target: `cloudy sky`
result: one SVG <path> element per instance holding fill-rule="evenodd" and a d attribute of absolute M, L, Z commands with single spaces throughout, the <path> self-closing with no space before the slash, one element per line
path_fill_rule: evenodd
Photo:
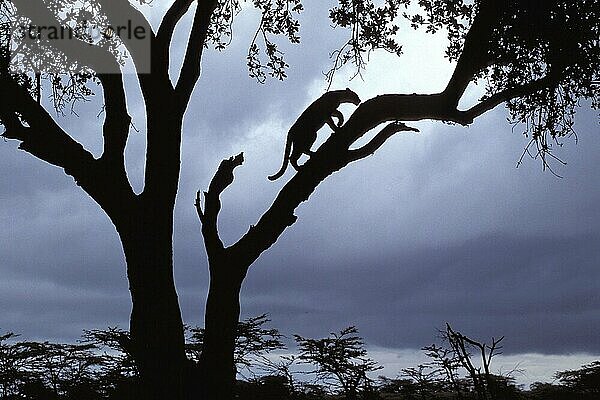
<path fill-rule="evenodd" d="M 299 221 L 252 266 L 241 296 L 243 318 L 267 312 L 282 333 L 317 337 L 355 324 L 378 358 L 387 363 L 389 375 L 418 359 L 417 349 L 436 340 L 436 330 L 449 321 L 456 329 L 479 340 L 505 335 L 503 368 L 518 364 L 529 372 L 521 381 L 549 378 L 556 369 L 572 368 L 600 356 L 600 194 L 596 166 L 600 164 L 599 118 L 585 103 L 577 116 L 578 141 L 567 139 L 558 154 L 569 164 L 555 167 L 562 180 L 543 170 L 539 161 L 526 158 L 522 166 L 515 168 L 526 142 L 519 127 L 513 129 L 501 107 L 481 117 L 469 128 L 426 122 L 415 123 L 422 133 L 395 136 L 373 156 L 351 165 L 325 181 L 297 213 Z M 236 182 L 224 193 L 220 227 L 225 242 L 232 243 L 262 214 L 291 173 L 273 184 L 265 178 L 280 167 L 286 131 L 299 113 L 327 87 L 322 73 L 329 68 L 328 53 L 342 43 L 344 36 L 332 32 L 323 10 L 308 10 L 303 16 L 302 45 L 285 49 L 290 68 L 288 80 L 260 85 L 246 76 L 245 53 L 258 16 L 247 9 L 235 25 L 233 42 L 225 52 L 206 52 L 200 81 L 185 121 L 182 174 L 175 218 L 175 273 L 184 318 L 188 324 L 201 324 L 207 285 L 206 259 L 193 204 L 195 190 L 206 187 L 220 160 L 244 150 L 246 161 L 236 172 Z M 85 329 L 128 325 L 130 302 L 122 251 L 115 231 L 106 216 L 63 172 L 17 150 L 15 142 L 0 142 L 0 331 L 12 330 L 32 339 L 73 340 Z M 442 90 L 453 68 L 444 58 L 444 36 L 432 36 L 403 29 L 400 33 L 406 54 L 400 58 L 374 53 L 363 79 L 348 80 L 352 71 L 341 71 L 332 88 L 350 87 L 364 99 L 383 93 L 430 93 Z M 139 133 L 132 132 L 127 152 L 129 177 L 138 191 L 143 178 L 144 123 L 138 88 L 129 75 L 128 100 Z M 101 150 L 99 99 L 78 107 L 80 117 L 57 117 L 59 123 L 96 154 Z M 175 72 L 189 23 L 189 16 L 177 30 L 180 45 L 173 48 Z M 473 85 L 463 104 L 475 101 L 481 90 Z M 146 10 L 154 24 L 159 20 L 161 6 Z M 347 117 L 353 108 L 344 107 Z"/>

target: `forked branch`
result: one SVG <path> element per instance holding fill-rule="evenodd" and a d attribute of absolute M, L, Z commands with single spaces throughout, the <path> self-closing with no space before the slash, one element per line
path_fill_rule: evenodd
<path fill-rule="evenodd" d="M 223 249 L 223 244 L 219 237 L 218 230 L 218 217 L 221 207 L 220 196 L 223 191 L 234 182 L 234 169 L 242 164 L 244 160 L 242 153 L 222 161 L 209 186 L 208 191 L 203 192 L 204 202 L 204 208 L 202 205 L 202 195 L 200 191 L 197 192 L 196 197 L 195 206 L 202 225 L 202 232 L 205 242 L 207 250 L 209 254 L 213 251 Z"/>
<path fill-rule="evenodd" d="M 0 98 L 0 115 L 6 130 L 3 135 L 6 138 L 21 141 L 19 148 L 49 163 L 63 168 L 67 174 L 71 175 L 78 181 L 86 174 L 87 164 L 94 160 L 92 155 L 66 133 L 62 129 L 52 118 L 43 107 L 32 98 L 26 88 L 22 87 L 9 76 L 2 79 L 3 94 Z"/>
<path fill-rule="evenodd" d="M 490 53 L 490 45 L 494 30 L 497 26 L 498 16 L 502 14 L 507 6 L 508 2 L 504 1 L 490 0 L 482 0 L 479 5 L 479 9 L 465 38 L 463 49 L 456 66 L 444 92 L 449 103 L 453 107 L 457 106 L 465 91 L 468 85 L 476 75 L 493 62 Z"/>
<path fill-rule="evenodd" d="M 297 219 L 293 212 L 303 202 L 307 200 L 325 178 L 352 162 L 366 157 L 370 155 L 395 133 L 402 131 L 417 131 L 401 123 L 395 122 L 387 126 L 368 143 L 359 149 L 349 150 L 345 143 L 353 143 L 349 138 L 363 136 L 366 132 L 354 132 L 345 125 L 322 145 L 280 191 L 270 208 L 264 213 L 255 226 L 251 226 L 248 232 L 237 242 L 224 250 L 233 258 L 246 268 L 256 260 L 260 254 L 274 244 L 287 227 L 291 226 Z M 204 210 L 200 207 L 200 194 L 197 195 L 196 207 L 203 226 L 204 242 L 221 243 L 216 228 L 216 217 L 220 208 L 219 194 L 233 182 L 233 168 L 241 164 L 241 161 L 234 157 L 223 161 L 211 183 L 209 191 L 205 193 Z"/>
<path fill-rule="evenodd" d="M 4 76 L 0 82 L 3 89 L 3 96 L 0 96 L 0 119 L 5 127 L 5 131 L 2 136 L 6 138 L 21 141 L 19 148 L 44 161 L 64 169 L 65 173 L 73 177 L 78 184 L 105 210 L 115 218 L 128 212 L 128 206 L 134 195 L 126 180 L 115 178 L 113 164 L 100 162 L 78 142 L 66 133 L 54 120 L 43 107 L 30 95 L 28 91 L 9 76 Z"/>

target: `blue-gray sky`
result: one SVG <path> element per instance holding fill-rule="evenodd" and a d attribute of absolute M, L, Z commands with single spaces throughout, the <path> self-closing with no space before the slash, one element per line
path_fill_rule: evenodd
<path fill-rule="evenodd" d="M 558 153 L 569 165 L 556 167 L 563 180 L 541 170 L 540 162 L 526 158 L 521 168 L 514 168 L 527 141 L 517 128 L 513 130 L 502 107 L 482 116 L 469 128 L 426 122 L 415 123 L 422 133 L 395 136 L 372 157 L 349 166 L 323 183 L 309 201 L 298 208 L 299 221 L 253 265 L 242 293 L 242 316 L 270 313 L 274 325 L 283 332 L 319 337 L 354 323 L 369 344 L 392 354 L 399 349 L 417 349 L 432 342 L 445 322 L 476 338 L 505 335 L 505 352 L 515 355 L 528 353 L 551 354 L 558 370 L 562 354 L 600 355 L 600 189 L 596 172 L 600 161 L 599 117 L 584 104 L 577 117 L 578 142 L 569 138 Z M 329 66 L 328 53 L 344 38 L 331 32 L 324 13 L 308 12 L 303 18 L 302 45 L 285 49 L 291 68 L 288 81 L 259 85 L 246 76 L 245 53 L 256 16 L 244 13 L 235 27 L 233 44 L 224 52 L 207 51 L 200 81 L 185 121 L 182 173 L 175 220 L 175 273 L 185 322 L 200 325 L 207 285 L 206 259 L 193 204 L 195 190 L 206 187 L 220 160 L 244 150 L 247 162 L 236 171 L 236 182 L 224 193 L 220 227 L 225 242 L 233 242 L 262 214 L 291 172 L 273 184 L 265 178 L 280 166 L 286 131 L 303 108 L 327 87 L 322 74 Z M 0 143 L 0 311 L 0 331 L 11 330 L 32 338 L 72 340 L 84 329 L 127 325 L 130 303 L 122 252 L 115 230 L 100 209 L 61 171 L 17 150 L 14 142 Z M 364 99 L 383 92 L 428 93 L 441 90 L 451 73 L 451 65 L 443 57 L 444 39 L 406 30 L 401 31 L 406 54 L 400 58 L 375 53 L 364 77 L 348 81 L 350 70 L 339 73 L 333 88 L 351 87 Z M 127 153 L 130 178 L 139 191 L 143 172 L 144 129 L 143 112 L 135 85 L 130 81 L 128 99 L 138 133 L 132 131 Z M 94 152 L 100 151 L 99 101 L 80 106 L 79 117 L 57 117 L 58 121 Z M 478 87 L 470 88 L 466 102 L 477 100 Z M 182 41 L 186 33 L 185 23 L 177 32 Z M 151 15 L 157 19 L 161 9 L 155 8 Z"/>

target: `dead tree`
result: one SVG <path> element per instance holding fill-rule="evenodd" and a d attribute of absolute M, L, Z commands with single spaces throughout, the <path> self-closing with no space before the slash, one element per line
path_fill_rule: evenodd
<path fill-rule="evenodd" d="M 449 344 L 451 349 L 462 366 L 467 372 L 473 383 L 475 391 L 479 400 L 489 400 L 494 399 L 492 376 L 490 369 L 491 362 L 493 357 L 500 354 L 502 347 L 500 344 L 504 338 L 504 335 L 498 339 L 491 337 L 491 344 L 481 343 L 453 330 L 447 323 L 444 337 Z M 471 351 L 473 349 L 479 352 L 481 366 L 477 366 L 473 363 Z"/>

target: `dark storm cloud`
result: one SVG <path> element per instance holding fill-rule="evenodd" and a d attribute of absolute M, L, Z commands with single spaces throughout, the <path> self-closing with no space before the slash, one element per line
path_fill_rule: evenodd
<path fill-rule="evenodd" d="M 263 308 L 273 310 L 272 315 L 277 324 L 286 326 L 286 330 L 314 336 L 322 335 L 348 324 L 357 324 L 369 343 L 389 347 L 420 347 L 429 343 L 446 321 L 474 336 L 484 339 L 492 335 L 507 335 L 506 348 L 508 352 L 598 351 L 600 343 L 595 329 L 600 321 L 600 297 L 598 293 L 600 249 L 600 234 L 565 237 L 561 236 L 509 237 L 502 235 L 492 235 L 466 241 L 462 244 L 420 248 L 414 251 L 394 253 L 393 249 L 379 257 L 356 258 L 341 265 L 306 265 L 301 258 L 282 265 L 270 265 L 272 257 L 268 257 L 255 273 L 250 279 L 245 294 L 250 300 L 251 314 Z M 286 272 L 275 272 L 284 268 Z"/>
<path fill-rule="evenodd" d="M 60 188 L 68 188 L 71 184 L 60 171 L 53 171 L 49 172 L 45 171 L 46 167 L 40 166 L 40 162 L 33 159 L 25 153 L 17 150 L 17 143 L 0 142 L 3 156 L 0 159 L 0 169 L 2 176 L 0 183 L 0 193 L 11 193 L 11 199 L 3 197 L 3 200 L 20 202 L 26 200 L 35 192 L 54 191 Z"/>
<path fill-rule="evenodd" d="M 285 58 L 290 66 L 285 84 L 273 78 L 267 80 L 265 84 L 258 84 L 256 80 L 249 77 L 246 61 L 250 40 L 254 35 L 260 20 L 260 15 L 255 10 L 246 9 L 236 17 L 232 41 L 224 51 L 205 51 L 202 67 L 202 78 L 196 88 L 196 96 L 186 116 L 186 126 L 190 127 L 188 137 L 200 135 L 216 140 L 216 145 L 222 144 L 221 137 L 226 136 L 230 139 L 243 137 L 260 116 L 277 114 L 285 115 L 290 111 L 306 104 L 306 85 L 315 79 L 321 79 L 323 91 L 326 87 L 322 74 L 330 68 L 332 62 L 328 57 L 331 52 L 342 45 L 346 39 L 345 32 L 332 29 L 327 18 L 328 5 L 324 2 L 310 7 L 299 16 L 300 24 L 312 27 L 301 31 L 301 44 L 290 46 L 285 38 L 271 38 L 285 53 Z M 184 54 L 184 45 L 176 45 L 172 51 L 174 52 L 171 71 L 177 71 Z M 184 44 L 191 18 L 191 14 L 183 22 L 176 32 L 178 40 L 174 43 Z M 258 39 L 257 43 L 264 51 L 264 44 Z M 173 80 L 177 79 L 177 73 L 172 73 Z"/>

